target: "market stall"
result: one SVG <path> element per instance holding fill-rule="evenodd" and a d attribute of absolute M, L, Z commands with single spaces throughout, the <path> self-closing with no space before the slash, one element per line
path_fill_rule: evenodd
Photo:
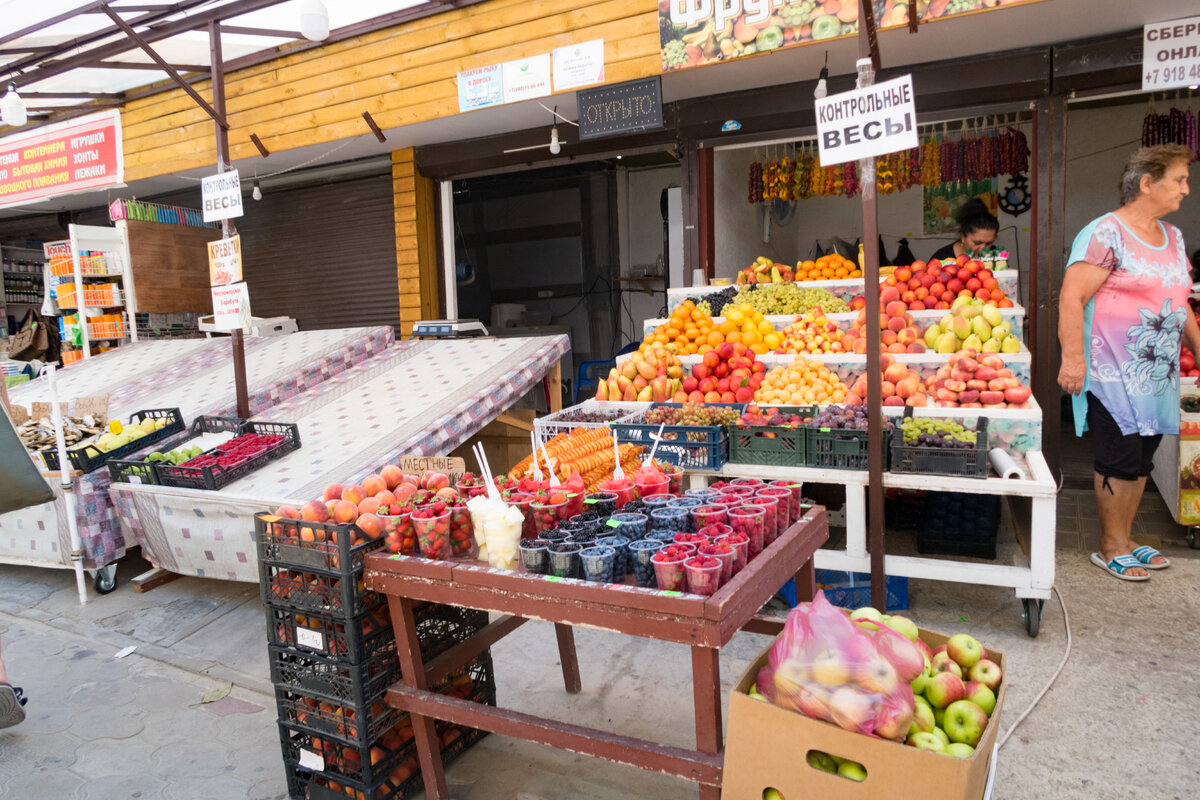
<path fill-rule="evenodd" d="M 252 582 L 259 580 L 251 534 L 253 514 L 284 504 L 301 505 L 307 499 L 321 496 L 324 486 L 336 482 L 354 482 L 403 456 L 446 454 L 507 409 L 554 370 L 570 345 L 566 336 L 528 338 L 409 341 L 362 361 L 314 388 L 264 408 L 258 419 L 297 424 L 302 448 L 218 491 L 125 483 L 110 487 L 123 532 L 141 544 L 143 555 L 158 567 L 178 573 Z"/>
<path fill-rule="evenodd" d="M 138 410 L 178 408 L 187 423 L 200 414 L 231 415 L 235 405 L 229 338 L 162 341 L 144 341 L 125 346 L 71 366 L 57 377 L 59 402 L 87 396 L 108 395 L 108 419 L 125 421 Z M 289 336 L 246 339 L 251 410 L 259 413 L 344 371 L 352 365 L 393 345 L 395 335 L 390 327 L 300 332 Z M 50 481 L 56 492 L 55 502 L 0 516 L 0 562 L 71 569 L 65 501 L 55 480 Z M 126 546 L 109 497 L 110 478 L 106 468 L 74 476 L 78 525 L 82 542 L 84 564 L 89 570 L 105 567 L 125 555 Z M 14 388 L 9 395 L 12 403 L 30 408 L 33 403 L 47 403 L 50 399 L 45 380 L 37 380 Z"/>

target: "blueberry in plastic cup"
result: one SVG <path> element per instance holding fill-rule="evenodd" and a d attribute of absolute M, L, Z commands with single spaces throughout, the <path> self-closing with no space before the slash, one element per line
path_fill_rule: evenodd
<path fill-rule="evenodd" d="M 610 517 L 609 529 L 615 534 L 624 536 L 632 540 L 641 539 L 645 537 L 647 533 L 649 522 L 647 515 L 634 512 L 624 512 L 615 514 Z M 619 525 L 612 525 L 610 521 L 616 521 Z"/>
<path fill-rule="evenodd" d="M 665 493 L 659 493 L 648 495 L 641 498 L 645 508 L 651 510 L 669 505 L 677 499 L 675 496 Z"/>
<path fill-rule="evenodd" d="M 703 505 L 703 501 L 697 498 L 681 497 L 676 497 L 668 505 L 668 507 L 683 507 L 691 509 Z"/>
<path fill-rule="evenodd" d="M 549 570 L 549 542 L 542 539 L 522 539 L 518 544 L 521 561 L 521 570 L 528 573 L 537 574 L 547 574 Z"/>
<path fill-rule="evenodd" d="M 668 530 L 674 532 L 686 531 L 690 526 L 690 514 L 688 509 L 675 507 L 654 508 L 651 512 L 651 529 L 656 530 Z"/>
<path fill-rule="evenodd" d="M 637 586 L 645 588 L 655 588 L 657 584 L 655 567 L 652 561 L 653 556 L 661 549 L 663 543 L 652 539 L 642 539 L 630 543 L 629 548 L 633 563 L 633 570 Z"/>
<path fill-rule="evenodd" d="M 580 553 L 583 548 L 577 543 L 560 542 L 549 545 L 550 555 L 550 574 L 562 578 L 578 578 L 581 574 L 581 566 Z"/>
<path fill-rule="evenodd" d="M 703 502 L 708 502 L 716 498 L 720 494 L 716 490 L 708 488 L 702 489 L 690 489 L 685 492 L 685 497 L 699 499 Z"/>
<path fill-rule="evenodd" d="M 594 546 L 583 550 L 579 554 L 582 563 L 584 578 L 589 581 L 611 583 L 616 582 L 614 576 L 615 562 L 618 558 L 618 554 L 612 547 L 604 546 Z"/>
<path fill-rule="evenodd" d="M 632 565 L 629 547 L 631 543 L 629 539 L 620 535 L 614 535 L 596 538 L 594 545 L 611 547 L 616 551 L 617 557 L 615 564 L 615 574 L 613 582 L 623 582 L 627 572 L 631 571 Z"/>
<path fill-rule="evenodd" d="M 651 530 L 647 533 L 646 539 L 659 542 L 661 547 L 673 542 L 676 531 L 665 529 Z"/>

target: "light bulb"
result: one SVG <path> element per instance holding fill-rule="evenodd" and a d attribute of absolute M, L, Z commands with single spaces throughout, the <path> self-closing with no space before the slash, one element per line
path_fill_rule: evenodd
<path fill-rule="evenodd" d="M 0 119 L 6 124 L 13 127 L 23 126 L 28 120 L 26 105 L 16 90 L 15 84 L 10 83 L 7 92 L 0 101 Z"/>
<path fill-rule="evenodd" d="M 560 144 L 558 131 L 556 126 L 553 126 L 551 132 L 551 138 L 549 146 L 549 152 L 554 155 L 561 153 L 561 144 Z"/>
<path fill-rule="evenodd" d="M 261 188 L 259 183 L 256 179 L 252 186 L 252 200 L 258 201 L 262 199 L 262 193 Z"/>
<path fill-rule="evenodd" d="M 328 38 L 330 30 L 329 25 L 329 16 L 325 4 L 319 0 L 303 0 L 300 6 L 300 31 L 305 38 L 312 41 L 322 41 Z"/>
<path fill-rule="evenodd" d="M 829 72 L 827 67 L 823 67 L 820 72 L 818 81 L 814 91 L 814 98 L 819 99 L 823 98 L 827 96 L 827 80 Z"/>

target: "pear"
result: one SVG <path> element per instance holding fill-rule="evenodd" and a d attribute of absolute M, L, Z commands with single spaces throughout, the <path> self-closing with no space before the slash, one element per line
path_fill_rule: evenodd
<path fill-rule="evenodd" d="M 959 340 L 953 332 L 945 332 L 938 337 L 935 348 L 939 354 L 951 354 L 955 352 L 959 349 Z"/>
<path fill-rule="evenodd" d="M 953 323 L 954 315 L 948 314 L 941 319 L 938 324 L 942 332 L 950 331 Z"/>
<path fill-rule="evenodd" d="M 992 336 L 997 339 L 1002 340 L 1011 335 L 1011 327 L 1009 323 L 1003 320 L 1002 322 L 992 327 Z"/>
<path fill-rule="evenodd" d="M 927 347 L 931 349 L 936 349 L 936 345 L 938 338 L 943 334 L 943 329 L 938 325 L 931 325 L 925 332 L 924 337 L 924 341 Z"/>
<path fill-rule="evenodd" d="M 983 343 L 982 353 L 997 353 L 1001 352 L 1001 339 L 993 338 Z"/>
<path fill-rule="evenodd" d="M 981 305 L 965 305 L 957 311 L 959 314 L 968 319 L 973 319 L 980 316 L 983 310 Z"/>
<path fill-rule="evenodd" d="M 1006 337 L 1001 344 L 1001 353 L 1010 354 L 1020 352 L 1020 343 L 1015 336 Z"/>
<path fill-rule="evenodd" d="M 992 327 L 982 316 L 977 316 L 972 321 L 973 332 L 978 336 L 981 342 L 987 341 L 992 338 L 993 334 Z"/>
<path fill-rule="evenodd" d="M 157 430 L 156 421 L 152 418 L 145 418 L 138 426 L 143 433 L 146 434 L 151 433 Z"/>
<path fill-rule="evenodd" d="M 959 295 L 951 304 L 951 311 L 955 313 L 959 312 L 963 307 L 967 306 L 972 298 L 964 295 Z"/>
<path fill-rule="evenodd" d="M 971 322 L 965 317 L 957 314 L 953 319 L 951 328 L 954 334 L 960 339 L 965 339 L 972 334 L 973 330 Z"/>
<path fill-rule="evenodd" d="M 168 422 L 167 418 L 163 417 L 156 420 L 155 423 L 155 430 L 161 430 L 166 426 Z"/>
<path fill-rule="evenodd" d="M 989 324 L 994 327 L 1001 324 L 1003 320 L 998 308 L 990 303 L 983 306 L 982 316 Z"/>
<path fill-rule="evenodd" d="M 962 349 L 971 349 L 979 352 L 982 348 L 982 342 L 979 336 L 973 333 L 962 342 Z"/>

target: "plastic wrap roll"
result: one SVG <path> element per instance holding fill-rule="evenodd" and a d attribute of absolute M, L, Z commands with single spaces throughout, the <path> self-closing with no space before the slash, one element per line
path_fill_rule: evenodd
<path fill-rule="evenodd" d="M 989 461 L 994 470 L 1003 478 L 1012 479 L 1023 480 L 1027 478 L 1026 474 L 1007 453 L 1003 448 L 994 448 L 989 451 Z"/>

